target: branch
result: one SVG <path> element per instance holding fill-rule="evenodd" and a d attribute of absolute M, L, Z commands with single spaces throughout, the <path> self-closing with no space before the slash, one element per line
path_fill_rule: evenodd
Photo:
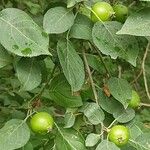
<path fill-rule="evenodd" d="M 98 97 L 95 86 L 93 80 L 90 68 L 88 64 L 87 58 L 86 57 L 84 49 L 82 52 L 83 53 L 83 57 L 85 64 L 85 66 L 87 70 L 89 78 L 93 92 L 96 103 L 99 105 L 98 101 Z"/>
<path fill-rule="evenodd" d="M 37 98 L 41 96 L 47 86 L 50 82 L 53 77 L 55 71 L 57 67 L 56 65 L 55 65 L 50 75 L 48 76 L 47 81 L 41 88 L 39 92 L 32 98 L 30 99 L 29 104 Z"/>
<path fill-rule="evenodd" d="M 121 78 L 122 72 L 122 68 L 119 64 L 118 69 L 119 74 L 118 72 L 118 78 Z"/>
<path fill-rule="evenodd" d="M 138 2 L 134 1 L 128 6 L 130 8 L 136 4 Z"/>
<path fill-rule="evenodd" d="M 147 83 L 146 73 L 145 68 L 145 62 L 148 52 L 148 51 L 150 47 L 150 41 L 147 45 L 146 50 L 144 54 L 144 55 L 142 63 L 143 76 L 145 88 L 148 99 L 150 100 L 150 95 Z"/>
<path fill-rule="evenodd" d="M 131 80 L 131 84 L 135 83 L 140 77 L 142 75 L 143 71 L 143 70 L 142 67 L 139 73 L 136 78 L 132 81 Z"/>
<path fill-rule="evenodd" d="M 144 103 L 140 103 L 140 106 L 150 107 L 150 104 Z"/>
<path fill-rule="evenodd" d="M 93 43 L 92 45 L 97 53 L 106 71 L 108 77 L 110 77 L 111 76 L 109 70 L 106 65 L 101 54 L 101 53 Z M 89 45 L 92 50 L 90 42 Z"/>

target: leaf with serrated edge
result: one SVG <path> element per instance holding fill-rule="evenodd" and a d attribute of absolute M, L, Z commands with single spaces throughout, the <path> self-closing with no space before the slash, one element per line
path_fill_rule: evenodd
<path fill-rule="evenodd" d="M 42 55 L 51 55 L 49 51 L 48 52 L 49 42 L 49 38 L 47 34 L 34 22 L 30 16 L 23 11 L 15 8 L 6 8 L 0 12 L 0 32 L 1 34 L 0 39 L 0 43 L 10 52 L 20 56 L 30 57 Z"/>
<path fill-rule="evenodd" d="M 71 85 L 72 91 L 79 91 L 81 88 L 84 82 L 85 76 L 84 65 L 82 60 L 78 54 L 75 50 L 71 41 L 63 40 L 64 41 L 59 41 L 57 45 L 57 49 L 58 55 L 60 62 L 61 65 L 65 76 L 70 85 Z"/>
<path fill-rule="evenodd" d="M 41 70 L 39 66 L 38 62 L 36 62 L 36 59 L 32 58 L 33 59 L 27 58 L 21 58 L 23 59 L 19 59 L 21 60 L 17 62 L 16 69 L 17 74 L 18 78 L 21 83 L 22 87 L 21 86 L 21 91 L 28 91 L 33 89 L 37 87 L 41 82 Z"/>
<path fill-rule="evenodd" d="M 56 127 L 58 132 L 55 140 L 56 146 L 57 149 L 66 150 L 86 150 L 86 147 L 84 145 L 84 139 L 82 137 L 80 133 L 73 129 L 64 129 L 60 127 L 56 124 L 55 125 Z"/>
<path fill-rule="evenodd" d="M 17 119 L 14 119 L 10 120 L 6 123 L 4 127 L 0 129 L 0 149 L 3 150 L 12 150 L 17 149 L 22 147 L 26 144 L 30 137 L 30 131 L 26 123 L 22 120 Z"/>
<path fill-rule="evenodd" d="M 63 7 L 55 7 L 50 9 L 49 9 L 44 16 L 43 26 L 45 31 L 47 32 L 45 33 L 54 34 L 59 34 L 64 32 L 68 30 L 73 25 L 74 21 L 74 16 L 71 10 L 67 9 Z"/>

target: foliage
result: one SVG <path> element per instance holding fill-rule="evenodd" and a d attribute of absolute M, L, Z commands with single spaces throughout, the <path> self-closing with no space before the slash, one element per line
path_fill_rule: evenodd
<path fill-rule="evenodd" d="M 103 149 L 110 150 L 150 150 L 150 121 L 149 117 L 150 113 L 150 93 L 149 87 L 150 83 L 150 59 L 149 55 L 150 47 L 150 0 L 142 0 L 138 1 L 130 0 L 104 0 L 114 8 L 115 5 L 127 6 L 129 12 L 128 16 L 125 16 L 126 21 L 118 22 L 114 12 L 111 17 L 111 20 L 103 22 L 99 17 L 91 8 L 97 2 L 101 2 L 102 0 L 53 0 L 49 1 L 45 0 L 1 0 L 0 3 L 0 100 L 0 149 L 5 150 L 85 150 L 99 150 Z M 48 112 L 54 119 L 54 125 L 53 130 L 45 134 L 37 134 L 32 131 L 30 125 L 30 121 L 35 112 Z M 128 142 L 124 147 L 119 147 L 108 139 L 108 131 L 115 125 L 120 124 L 129 127 L 130 137 Z M 140 107 L 135 110 L 129 106 L 133 90 L 137 92 L 137 97 L 140 98 Z M 91 17 L 91 13 L 96 16 L 97 22 L 92 22 Z"/>

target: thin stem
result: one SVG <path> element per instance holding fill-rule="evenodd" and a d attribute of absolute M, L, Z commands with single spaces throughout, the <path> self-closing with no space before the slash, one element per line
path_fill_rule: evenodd
<path fill-rule="evenodd" d="M 55 65 L 52 71 L 52 72 L 48 78 L 47 82 L 42 86 L 40 90 L 29 102 L 29 104 L 38 97 L 40 97 L 44 91 L 46 87 L 50 82 L 53 77 L 55 71 L 57 67 L 56 65 Z"/>
<path fill-rule="evenodd" d="M 110 77 L 111 76 L 109 70 L 106 65 L 100 52 L 94 44 L 92 44 L 92 45 L 97 53 L 106 71 L 108 77 Z M 92 49 L 90 42 L 89 44 L 90 48 Z"/>
<path fill-rule="evenodd" d="M 112 127 L 117 121 L 117 119 L 115 119 L 108 127 L 108 129 Z"/>
<path fill-rule="evenodd" d="M 30 110 L 28 110 L 26 118 L 25 117 L 24 122 L 27 122 L 25 121 L 37 111 L 33 111 L 33 112 Z"/>
<path fill-rule="evenodd" d="M 84 5 L 85 7 L 95 15 L 105 28 L 111 36 L 111 37 L 114 41 L 115 43 L 119 43 L 118 42 L 115 37 L 112 33 L 104 22 L 105 21 L 102 21 L 100 17 L 91 9 L 93 8 L 88 7 L 90 6 Z M 114 15 L 116 13 L 111 14 Z M 122 46 L 121 48 L 123 48 Z"/>
<path fill-rule="evenodd" d="M 69 36 L 71 29 L 70 27 L 67 33 L 67 34 L 66 38 L 68 42 L 69 40 Z M 77 11 L 74 17 L 74 21 L 76 18 L 78 13 Z"/>
<path fill-rule="evenodd" d="M 143 72 L 142 68 L 139 73 L 136 77 L 131 83 L 132 85 L 134 83 L 139 79 Z"/>
<path fill-rule="evenodd" d="M 96 85 L 94 86 L 101 90 L 101 89 L 97 84 L 93 84 Z"/>
<path fill-rule="evenodd" d="M 74 116 L 78 116 L 83 114 L 82 113 L 75 113 Z"/>
<path fill-rule="evenodd" d="M 146 73 L 145 68 L 145 62 L 148 52 L 148 51 L 150 47 L 150 43 L 148 43 L 146 49 L 146 51 L 145 51 L 142 63 L 143 76 L 145 88 L 147 96 L 149 99 L 150 101 L 150 95 L 147 83 Z"/>
<path fill-rule="evenodd" d="M 101 134 L 100 134 L 102 141 L 104 138 L 103 134 L 104 132 L 104 125 L 105 124 L 101 123 Z"/>
<path fill-rule="evenodd" d="M 99 104 L 98 101 L 98 97 L 96 89 L 94 83 L 91 73 L 90 67 L 89 67 L 87 59 L 85 53 L 84 48 L 82 52 L 83 53 L 83 57 L 85 64 L 85 66 L 87 70 L 89 77 L 89 78 L 91 85 L 94 96 L 96 103 Z"/>
<path fill-rule="evenodd" d="M 118 73 L 119 71 L 118 78 L 121 78 L 122 72 L 122 68 L 119 64 L 118 69 Z"/>
<path fill-rule="evenodd" d="M 98 51 L 96 47 L 96 50 L 103 65 L 107 73 L 107 76 L 110 77 L 111 76 L 109 71 L 105 63 L 101 54 L 99 50 Z"/>
<path fill-rule="evenodd" d="M 136 4 L 136 1 L 134 1 L 127 7 L 130 8 Z"/>
<path fill-rule="evenodd" d="M 144 103 L 140 103 L 140 106 L 150 107 L 150 104 Z"/>

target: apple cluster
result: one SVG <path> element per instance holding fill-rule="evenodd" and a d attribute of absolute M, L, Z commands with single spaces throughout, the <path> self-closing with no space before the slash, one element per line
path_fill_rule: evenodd
<path fill-rule="evenodd" d="M 113 6 L 112 7 L 109 3 L 105 2 L 99 2 L 95 3 L 92 7 L 91 12 L 91 18 L 93 22 L 102 21 L 107 21 L 114 20 L 118 21 L 122 23 L 124 23 L 127 17 L 129 12 L 127 7 L 126 6 L 121 4 L 117 4 Z"/>

